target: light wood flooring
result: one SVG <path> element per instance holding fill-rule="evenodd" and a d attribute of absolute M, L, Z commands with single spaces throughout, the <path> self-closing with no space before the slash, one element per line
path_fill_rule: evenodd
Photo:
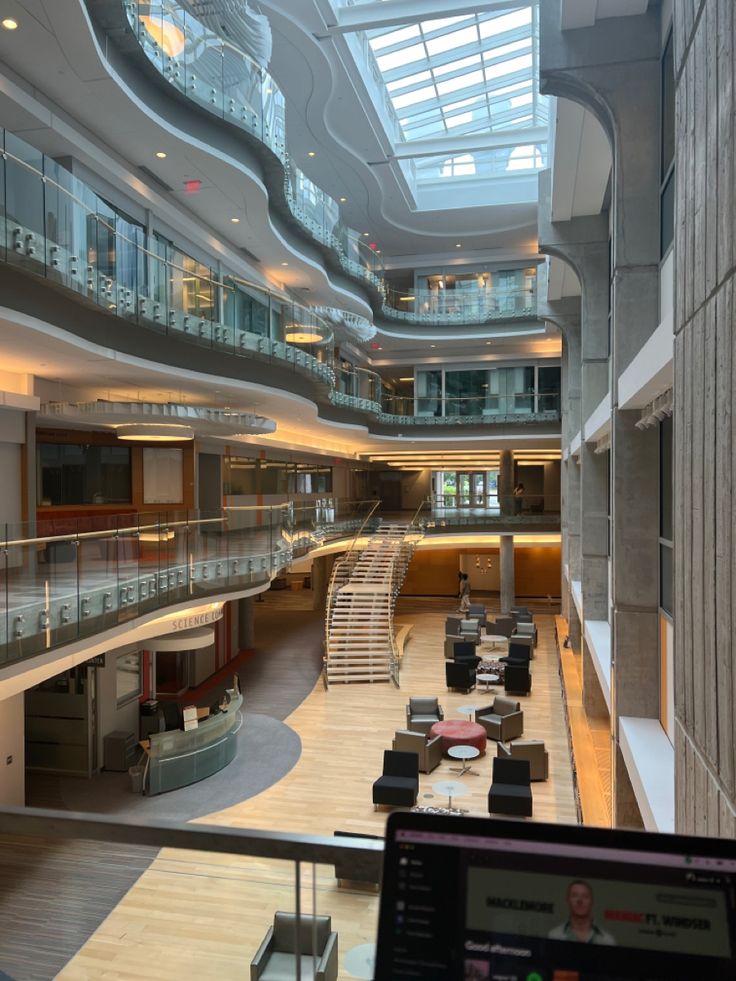
<path fill-rule="evenodd" d="M 589 717 L 584 710 L 582 695 L 582 658 L 571 649 L 561 647 L 561 641 L 568 633 L 567 621 L 557 616 L 557 632 L 560 643 L 559 652 L 565 689 L 575 761 L 577 782 L 584 824 L 610 828 L 612 822 L 610 726 L 603 720 Z"/>
<path fill-rule="evenodd" d="M 460 705 L 487 705 L 494 696 L 477 690 L 467 695 L 446 691 L 444 680 L 444 618 L 453 603 L 429 605 L 407 601 L 400 603 L 399 619 L 414 623 L 402 662 L 400 691 L 386 684 L 333 686 L 326 692 L 320 679 L 304 702 L 285 720 L 302 739 L 302 755 L 295 768 L 277 784 L 256 797 L 203 819 L 206 823 L 330 835 L 337 829 L 382 835 L 387 811 L 373 811 L 370 787 L 381 771 L 383 750 L 390 747 L 394 730 L 404 726 L 405 706 L 410 695 L 439 695 L 447 718 L 461 718 Z M 170 851 L 165 849 L 59 977 L 66 979 L 189 978 L 241 978 L 248 975 L 248 964 L 278 909 L 294 909 L 294 869 L 289 863 Z M 533 664 L 533 693 L 523 701 L 526 737 L 544 738 L 550 755 L 550 780 L 533 784 L 535 820 L 575 823 L 576 813 L 552 615 L 538 616 L 539 644 Z M 378 901 L 374 892 L 338 887 L 331 867 L 318 867 L 314 884 L 317 911 L 329 913 L 339 935 L 340 977 L 348 979 L 343 962 L 345 952 L 357 944 L 374 941 Z M 494 747 L 490 742 L 487 755 L 474 763 L 482 775 L 461 778 L 470 793 L 456 802 L 474 815 L 487 816 L 487 798 Z M 420 775 L 419 803 L 446 805 L 447 798 L 433 794 L 432 785 L 441 779 L 459 779 L 446 760 L 432 775 Z M 303 910 L 312 908 L 311 866 L 303 871 Z"/>

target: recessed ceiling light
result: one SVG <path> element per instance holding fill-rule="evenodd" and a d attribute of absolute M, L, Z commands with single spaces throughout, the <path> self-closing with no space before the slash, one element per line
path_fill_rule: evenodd
<path fill-rule="evenodd" d="M 456 248 L 461 248 L 462 246 L 462 244 L 460 243 L 456 243 Z"/>
<path fill-rule="evenodd" d="M 347 198 L 343 196 L 339 198 L 339 200 L 341 203 L 345 203 L 347 202 Z"/>
<path fill-rule="evenodd" d="M 364 232 L 363 235 L 365 237 L 369 237 L 370 235 L 370 233 L 368 232 Z"/>
<path fill-rule="evenodd" d="M 310 151 L 309 150 L 308 155 L 310 158 L 314 158 L 316 156 L 316 152 L 314 151 Z"/>
<path fill-rule="evenodd" d="M 15 19 L 11 18 L 6 18 L 1 21 L 3 29 L 10 31 L 16 30 L 18 27 L 18 23 Z"/>
<path fill-rule="evenodd" d="M 284 267 L 285 267 L 289 265 L 289 263 L 285 261 L 280 264 Z"/>
<path fill-rule="evenodd" d="M 240 223 L 240 220 L 242 220 L 238 217 L 233 217 L 229 220 L 231 220 L 231 222 L 235 224 Z"/>
<path fill-rule="evenodd" d="M 431 348 L 435 348 L 436 346 L 435 344 L 431 344 L 430 346 Z"/>
<path fill-rule="evenodd" d="M 159 159 L 164 159 L 167 157 L 167 153 L 163 151 L 157 151 L 155 155 Z"/>
<path fill-rule="evenodd" d="M 486 345 L 491 345 L 492 342 L 490 341 L 486 341 Z"/>

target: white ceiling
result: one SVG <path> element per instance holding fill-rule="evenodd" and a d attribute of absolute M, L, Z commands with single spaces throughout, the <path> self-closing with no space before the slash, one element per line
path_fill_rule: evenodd
<path fill-rule="evenodd" d="M 457 241 L 462 239 L 465 249 L 480 253 L 522 250 L 535 238 L 536 201 L 508 205 L 478 206 L 484 192 L 479 190 L 465 207 L 416 211 L 399 163 L 392 159 L 392 148 L 368 90 L 369 81 L 357 76 L 348 44 L 342 35 L 330 37 L 321 0 L 303 0 L 298 6 L 291 0 L 266 0 L 261 4 L 271 20 L 275 48 L 270 68 L 287 99 L 287 127 L 296 162 L 309 178 L 334 198 L 348 198 L 340 207 L 348 226 L 370 232 L 371 240 L 379 243 L 384 257 L 430 252 L 451 255 Z"/>

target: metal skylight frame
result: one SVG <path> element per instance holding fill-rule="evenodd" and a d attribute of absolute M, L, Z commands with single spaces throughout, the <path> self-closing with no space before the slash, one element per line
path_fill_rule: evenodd
<path fill-rule="evenodd" d="M 530 2 L 529 7 L 476 12 L 438 19 L 426 19 L 399 26 L 383 27 L 367 31 L 370 46 L 401 124 L 405 141 L 455 137 L 467 134 L 518 132 L 520 145 L 531 142 L 523 131 L 549 123 L 546 100 L 538 94 L 538 76 L 539 17 L 537 4 Z"/>

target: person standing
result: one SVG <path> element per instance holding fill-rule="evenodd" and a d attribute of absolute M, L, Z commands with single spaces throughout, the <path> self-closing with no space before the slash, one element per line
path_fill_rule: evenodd
<path fill-rule="evenodd" d="M 519 481 L 513 489 L 514 505 L 514 514 L 521 514 L 522 510 L 523 500 L 525 488 L 523 483 Z"/>

